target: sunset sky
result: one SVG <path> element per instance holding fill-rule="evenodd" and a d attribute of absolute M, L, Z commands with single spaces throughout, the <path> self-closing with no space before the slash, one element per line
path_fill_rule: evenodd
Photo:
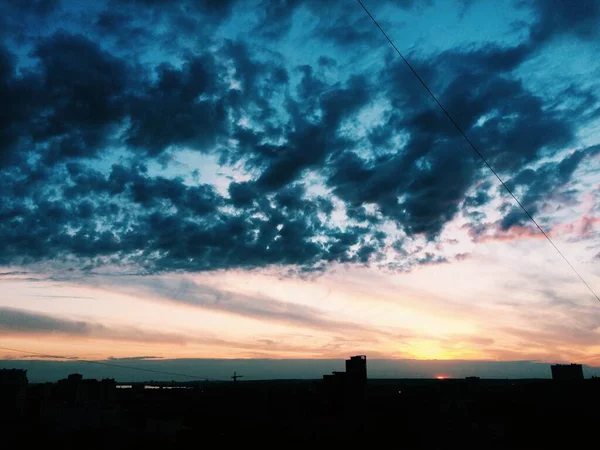
<path fill-rule="evenodd" d="M 293 0 L 81 1 L 0 2 L 0 346 L 48 355 L 95 359 L 120 358 L 341 358 L 364 352 L 371 358 L 569 362 L 600 366 L 600 303 L 526 217 L 427 94 L 356 1 Z M 462 128 L 591 287 L 600 293 L 600 5 L 596 0 L 512 0 L 364 0 L 369 9 Z M 0 360 L 33 356 L 0 349 Z"/>

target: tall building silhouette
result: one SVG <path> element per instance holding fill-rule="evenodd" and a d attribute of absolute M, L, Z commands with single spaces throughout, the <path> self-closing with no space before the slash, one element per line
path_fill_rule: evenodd
<path fill-rule="evenodd" d="M 366 386 L 367 376 L 367 360 L 366 355 L 359 355 L 351 357 L 345 361 L 346 372 L 349 380 L 354 383 L 358 386 Z"/>
<path fill-rule="evenodd" d="M 345 361 L 346 371 L 342 372 L 338 371 L 334 372 L 330 375 L 323 375 L 323 384 L 326 401 L 333 413 L 349 413 L 354 415 L 360 412 L 363 407 L 366 394 L 367 376 L 366 355 L 358 355 L 351 357 Z"/>
<path fill-rule="evenodd" d="M 71 405 L 108 405 L 114 403 L 116 394 L 116 381 L 113 379 L 104 379 L 100 380 L 92 379 L 84 379 L 82 375 L 77 373 L 73 373 L 68 376 L 68 378 L 59 380 L 57 384 L 59 395 Z"/>
<path fill-rule="evenodd" d="M 22 416 L 24 412 L 28 383 L 27 375 L 27 370 L 15 369 L 0 369 L 0 418 L 5 419 L 9 419 Z"/>
<path fill-rule="evenodd" d="M 560 381 L 578 381 L 584 379 L 582 365 L 578 364 L 556 364 L 551 366 L 552 379 Z"/>

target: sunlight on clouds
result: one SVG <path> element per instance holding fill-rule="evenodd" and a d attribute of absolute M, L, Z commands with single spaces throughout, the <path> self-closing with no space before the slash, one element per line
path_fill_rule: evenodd
<path fill-rule="evenodd" d="M 283 2 L 278 8 L 248 8 L 245 2 L 194 2 L 184 5 L 136 1 L 107 26 L 108 6 L 61 3 L 61 8 L 38 9 L 35 26 L 21 27 L 22 10 L 6 2 L 6 40 L 0 44 L 0 92 L 8 98 L 0 122 L 0 336 L 6 345 L 47 354 L 74 355 L 91 359 L 145 355 L 175 358 L 339 358 L 356 352 L 383 357 L 430 359 L 506 359 L 572 360 L 600 364 L 600 310 L 595 299 L 477 157 L 359 8 L 349 9 L 337 2 Z M 565 14 L 568 1 L 498 6 L 492 1 L 425 2 L 405 1 L 373 4 L 374 12 L 418 72 L 495 169 L 593 289 L 600 292 L 599 112 L 597 7 L 587 17 Z"/>

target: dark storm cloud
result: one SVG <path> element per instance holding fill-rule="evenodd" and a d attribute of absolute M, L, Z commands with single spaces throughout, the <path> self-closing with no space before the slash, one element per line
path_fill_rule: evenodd
<path fill-rule="evenodd" d="M 86 33 L 93 35 L 120 55 L 125 55 L 132 60 L 139 61 L 148 57 L 153 60 L 158 53 L 170 56 L 179 57 L 187 52 L 194 53 L 205 50 L 215 41 L 215 33 L 229 21 L 236 4 L 245 4 L 236 0 L 183 0 L 175 2 L 164 0 L 107 0 L 104 10 L 97 13 L 92 11 L 84 13 Z M 76 13 L 72 20 L 81 20 Z"/>
<path fill-rule="evenodd" d="M 387 124 L 368 137 L 374 146 L 387 146 L 396 135 L 393 129 L 406 129 L 411 136 L 403 150 L 395 155 L 369 159 L 345 152 L 336 159 L 328 182 L 336 194 L 350 204 L 376 203 L 384 215 L 400 223 L 408 233 L 421 233 L 434 237 L 459 210 L 468 190 L 482 175 L 481 166 L 472 151 L 449 122 L 430 101 L 402 64 L 398 61 L 381 72 L 379 86 L 384 89 L 394 108 L 388 115 Z M 442 53 L 435 59 L 426 62 L 416 58 L 413 63 L 428 82 L 439 91 L 439 97 L 456 120 L 481 150 L 493 167 L 502 174 L 512 174 L 544 155 L 549 155 L 573 141 L 575 129 L 580 125 L 572 115 L 559 108 L 548 108 L 545 99 L 533 93 L 511 75 L 511 71 L 520 65 L 530 52 L 527 44 L 511 48 L 488 46 L 473 50 L 454 50 Z M 565 176 L 553 177 L 551 172 L 540 172 L 538 185 L 531 192 L 565 184 L 574 172 L 565 169 L 570 163 L 566 159 L 563 164 Z M 463 206 L 483 206 L 492 197 L 480 194 Z M 527 199 L 535 203 L 540 197 Z"/>
<path fill-rule="evenodd" d="M 126 9 L 122 8 L 109 8 L 97 14 L 97 16 L 90 19 L 95 27 L 91 28 L 103 42 L 113 44 L 115 49 L 121 54 L 127 55 L 138 59 L 140 50 L 150 48 L 153 43 L 161 48 L 168 48 L 168 43 L 173 43 L 173 39 L 167 43 L 163 42 L 156 34 L 157 24 L 148 25 L 153 20 L 148 20 L 146 14 L 142 13 L 130 8 Z"/>
<path fill-rule="evenodd" d="M 185 0 L 177 2 L 173 2 L 169 0 L 125 0 L 116 4 L 128 3 L 141 8 L 149 8 L 158 14 L 162 14 L 166 13 L 176 15 L 207 15 L 219 19 L 225 19 L 231 14 L 232 8 L 237 0 Z"/>
<path fill-rule="evenodd" d="M 177 69 L 165 62 L 156 68 L 156 81 L 150 83 L 148 75 L 135 69 L 123 59 L 114 56 L 104 50 L 96 43 L 82 36 L 59 32 L 38 44 L 33 53 L 39 63 L 21 77 L 16 76 L 16 57 L 4 47 L 0 48 L 0 90 L 6 100 L 0 119 L 2 127 L 0 138 L 0 162 L 17 161 L 24 156 L 15 152 L 16 144 L 35 146 L 44 159 L 50 164 L 66 159 L 95 156 L 115 137 L 126 118 L 125 142 L 131 146 L 154 155 L 174 145 L 195 145 L 201 148 L 213 145 L 216 138 L 225 126 L 226 116 L 223 99 L 213 98 L 215 93 L 225 93 L 214 58 L 207 54 L 187 58 L 183 66 Z"/>
<path fill-rule="evenodd" d="M 249 182 L 244 182 L 240 183 L 236 182 L 232 182 L 229 186 L 228 190 L 231 201 L 234 206 L 239 207 L 245 207 L 252 204 L 258 197 L 258 191 L 253 183 Z"/>
<path fill-rule="evenodd" d="M 575 124 L 570 115 L 546 107 L 544 98 L 528 89 L 522 82 L 512 76 L 512 70 L 517 68 L 530 53 L 528 45 L 523 44 L 515 47 L 503 48 L 489 45 L 473 50 L 456 49 L 442 53 L 437 58 L 426 61 L 416 60 L 415 64 L 431 86 L 437 87 L 438 96 L 446 108 L 461 127 L 474 141 L 495 168 L 501 171 L 513 171 L 537 158 L 542 150 L 560 148 L 572 140 Z M 398 83 L 410 75 L 400 63 L 394 63 L 392 72 L 397 80 L 383 78 L 390 86 L 389 94 L 400 102 L 398 106 L 413 108 L 413 112 L 407 115 L 403 122 L 426 136 L 455 136 L 457 132 L 439 110 L 431 107 L 425 96 L 419 99 L 404 92 L 406 88 L 418 87 L 415 83 L 407 80 L 403 85 Z"/>
<path fill-rule="evenodd" d="M 530 31 L 530 38 L 536 43 L 541 43 L 562 35 L 571 35 L 584 40 L 590 40 L 594 39 L 598 36 L 599 30 L 598 24 L 600 20 L 600 4 L 595 0 L 580 0 L 576 2 L 565 0 L 555 0 L 550 2 L 543 0 L 533 0 L 531 4 L 536 15 L 537 19 Z"/>
<path fill-rule="evenodd" d="M 24 13 L 30 13 L 40 15 L 46 15 L 55 11 L 59 7 L 61 0 L 32 0 L 27 2 L 16 2 L 11 6 L 18 11 Z"/>
<path fill-rule="evenodd" d="M 431 144 L 430 148 L 421 148 L 418 142 L 414 144 L 415 148 L 408 148 L 407 152 L 372 162 L 368 162 L 355 155 L 342 155 L 334 166 L 329 182 L 338 196 L 350 204 L 375 203 L 380 207 L 382 214 L 402 224 L 405 230 L 410 233 L 422 233 L 433 235 L 440 231 L 442 226 L 455 215 L 459 208 L 460 202 L 475 176 L 474 160 L 468 153 L 462 158 L 457 158 L 455 153 L 462 151 L 462 141 L 455 139 L 443 145 Z M 423 150 L 423 155 L 414 154 Z"/>
<path fill-rule="evenodd" d="M 485 190 L 479 190 L 472 196 L 466 197 L 464 203 L 464 207 L 479 207 L 488 203 L 491 199 L 489 193 Z"/>
<path fill-rule="evenodd" d="M 8 40 L 13 40 L 20 43 L 26 41 L 29 33 L 35 33 L 36 28 L 47 24 L 52 15 L 60 11 L 60 0 L 32 0 L 24 2 L 4 2 L 0 3 L 0 38 Z"/>
<path fill-rule="evenodd" d="M 17 76 L 16 57 L 5 48 L 0 49 L 0 88 L 2 96 L 5 100 L 0 118 L 2 129 L 0 140 L 0 164 L 20 162 L 25 156 L 22 151 L 17 153 L 17 145 L 37 149 L 42 157 L 50 163 L 73 157 L 91 157 L 100 152 L 126 112 L 125 93 L 131 85 L 131 74 L 126 63 L 101 49 L 97 44 L 82 36 L 60 32 L 40 42 L 33 53 L 39 64 Z"/>
<path fill-rule="evenodd" d="M 536 169 L 527 168 L 516 174 L 512 179 L 508 180 L 507 184 L 512 191 L 519 187 L 525 190 L 525 194 L 520 199 L 522 203 L 531 214 L 535 214 L 540 206 L 549 201 L 556 190 L 570 181 L 574 172 L 586 157 L 592 157 L 600 153 L 600 145 L 575 151 L 561 161 L 545 163 Z M 528 218 L 520 208 L 512 207 L 502 220 L 500 225 L 502 230 L 506 230 L 515 225 L 522 225 L 526 223 Z M 576 193 L 571 191 L 571 195 Z"/>
<path fill-rule="evenodd" d="M 291 29 L 293 16 L 297 9 L 301 7 L 305 7 L 310 10 L 316 7 L 326 8 L 330 8 L 336 3 L 331 0 L 324 0 L 319 2 L 318 0 L 259 0 L 257 9 L 260 13 L 259 21 L 254 31 L 268 39 L 280 38 Z"/>
<path fill-rule="evenodd" d="M 535 169 L 526 168 L 507 181 L 507 186 L 513 191 L 520 189 L 523 193 L 520 199 L 525 208 L 533 215 L 537 215 L 538 211 L 545 208 L 561 208 L 552 203 L 553 197 L 560 195 L 563 203 L 574 202 L 576 197 L 580 193 L 575 189 L 571 188 L 565 191 L 564 187 L 572 180 L 574 172 L 585 163 L 586 158 L 593 158 L 600 154 L 600 146 L 594 146 L 574 151 L 560 161 L 543 163 Z M 481 221 L 467 225 L 470 234 L 475 241 L 482 241 L 487 239 L 510 240 L 525 237 L 540 236 L 535 228 L 530 226 L 530 220 L 521 208 L 505 203 L 503 207 L 504 215 L 500 220 L 494 223 L 486 223 Z M 551 224 L 541 223 L 546 232 L 551 232 Z M 515 227 L 516 233 L 511 235 L 510 230 Z M 475 198 L 470 196 L 467 201 Z M 581 225 L 586 225 L 583 221 Z"/>
<path fill-rule="evenodd" d="M 353 22 L 349 23 L 345 20 L 341 19 L 322 28 L 317 30 L 317 34 L 324 40 L 328 40 L 340 46 L 347 47 L 355 47 L 362 44 L 376 43 L 380 37 L 375 31 L 372 25 L 364 16 L 360 15 Z"/>
<path fill-rule="evenodd" d="M 49 145 L 47 157 L 53 160 L 77 156 L 91 156 L 96 152 L 101 150 L 109 134 L 116 131 L 116 127 L 125 113 L 125 92 L 129 85 L 129 77 L 128 68 L 125 62 L 104 51 L 95 43 L 82 36 L 58 33 L 36 47 L 35 54 L 39 59 L 42 79 L 41 94 L 46 97 L 38 107 L 40 111 L 47 105 L 53 110 L 36 118 L 34 139 L 38 141 L 46 141 Z"/>
<path fill-rule="evenodd" d="M 292 27 L 294 15 L 299 11 L 304 11 L 310 14 L 314 24 L 313 37 L 318 37 L 342 46 L 372 42 L 378 38 L 363 10 L 357 2 L 352 3 L 347 5 L 333 0 L 259 0 L 256 8 L 259 13 L 259 20 L 254 30 L 257 33 L 267 39 L 279 39 L 289 32 Z M 389 5 L 408 10 L 415 7 L 432 5 L 432 0 L 393 0 L 384 2 L 374 3 L 365 2 L 369 8 L 384 5 Z M 335 19 L 342 16 L 344 19 Z"/>
<path fill-rule="evenodd" d="M 356 76 L 349 79 L 345 86 L 329 86 L 318 77 L 310 66 L 304 66 L 300 68 L 302 75 L 298 88 L 299 101 L 290 104 L 289 111 L 292 117 L 291 130 L 285 134 L 286 143 L 279 145 L 257 145 L 243 148 L 251 153 L 250 160 L 253 165 L 264 169 L 256 182 L 260 189 L 271 191 L 276 190 L 299 178 L 303 174 L 305 169 L 321 167 L 330 154 L 341 151 L 346 144 L 345 139 L 336 134 L 344 119 L 352 117 L 363 107 L 369 103 L 369 83 L 364 77 Z M 245 135 L 246 143 L 250 140 L 258 143 L 267 136 Z M 309 116 L 314 115 L 315 111 L 320 111 L 320 120 L 311 120 Z"/>
<path fill-rule="evenodd" d="M 68 261 L 71 256 L 85 260 L 93 267 L 102 264 L 137 264 L 152 272 L 171 270 L 206 270 L 238 267 L 251 268 L 273 264 L 317 267 L 321 262 L 334 260 L 349 262 L 365 260 L 364 253 L 354 254 L 349 247 L 366 243 L 365 230 L 355 229 L 344 230 L 325 224 L 318 218 L 318 214 L 330 214 L 331 206 L 325 198 L 306 198 L 304 187 L 298 184 L 281 190 L 269 199 L 252 197 L 252 205 L 241 200 L 239 195 L 233 194 L 231 200 L 221 197 L 211 185 L 186 186 L 182 180 L 148 176 L 143 166 L 125 167 L 115 164 L 108 174 L 104 175 L 81 164 L 70 163 L 67 168 L 61 201 L 39 200 L 33 205 L 13 201 L 1 205 L 0 214 L 4 219 L 0 225 L 0 235 L 5 243 L 0 251 L 0 261 L 4 264 L 19 262 L 23 264 L 48 259 Z M 377 235 L 368 247 L 381 246 L 382 235 Z M 241 207 L 229 213 L 225 208 L 229 205 Z M 240 184 L 233 184 L 230 189 L 233 193 Z M 111 224 L 104 228 L 99 224 Z"/>
<path fill-rule="evenodd" d="M 223 129 L 226 117 L 223 101 L 209 99 L 201 100 L 201 96 L 211 96 L 220 88 L 216 65 L 213 57 L 207 54 L 188 59 L 180 70 L 168 64 L 162 64 L 157 69 L 157 81 L 142 95 L 132 100 L 130 115 L 131 125 L 127 133 L 126 142 L 133 147 L 140 148 L 152 154 L 160 153 L 172 145 L 206 147 L 214 145 L 218 131 Z"/>
<path fill-rule="evenodd" d="M 3 99 L 3 106 L 0 110 L 0 167 L 4 167 L 10 164 L 20 161 L 23 157 L 15 152 L 15 147 L 21 138 L 28 116 L 28 103 L 34 99 L 28 86 L 38 81 L 35 79 L 25 79 L 25 77 L 17 78 L 15 65 L 16 61 L 16 56 L 0 43 L 0 95 Z"/>
<path fill-rule="evenodd" d="M 195 28 L 209 19 L 222 24 L 242 3 L 200 1 L 174 2 L 130 0 L 125 7 L 112 6 L 86 16 L 96 31 L 84 36 L 64 30 L 29 41 L 28 62 L 14 43 L 0 46 L 0 168 L 0 264 L 10 265 L 52 261 L 93 269 L 102 265 L 135 265 L 149 272 L 208 270 L 282 265 L 313 271 L 331 262 L 366 263 L 380 260 L 390 237 L 378 229 L 384 220 L 392 221 L 402 233 L 434 239 L 463 208 L 472 217 L 491 200 L 488 187 L 472 192 L 486 175 L 476 157 L 400 60 L 386 52 L 383 65 L 365 75 L 350 70 L 336 79 L 324 72 L 337 70 L 334 59 L 325 55 L 293 68 L 280 56 L 248 41 L 209 38 L 189 52 L 180 47 L 185 39 L 197 44 L 206 34 L 193 37 Z M 547 192 L 569 182 L 583 155 L 581 150 L 562 160 L 532 169 L 529 165 L 573 142 L 576 130 L 597 115 L 597 96 L 593 91 L 574 85 L 565 88 L 560 98 L 550 99 L 534 92 L 513 73 L 535 50 L 534 39 L 544 39 L 552 25 L 585 37 L 581 15 L 551 19 L 555 7 L 541 5 L 531 40 L 509 47 L 490 45 L 454 49 L 431 55 L 410 55 L 414 65 L 493 166 L 516 186 L 526 191 L 523 202 L 535 212 Z M 211 154 L 221 162 L 245 167 L 251 179 L 232 181 L 225 196 L 204 181 L 189 184 L 184 168 L 178 176 L 150 174 L 145 164 L 155 159 L 169 169 L 174 151 L 183 148 Z M 360 23 L 358 14 L 319 22 L 313 40 L 343 45 L 346 52 L 362 52 L 378 36 Z M 338 3 L 289 1 L 265 3 L 258 13 L 262 35 L 283 35 L 296 11 L 340 10 Z M 382 98 L 387 102 L 378 125 L 370 125 L 360 114 Z M 316 173 L 337 198 L 311 193 L 305 175 Z M 441 256 L 414 255 L 414 264 L 442 263 Z M 340 199 L 349 223 L 330 220 Z M 503 227 L 517 223 L 515 212 L 507 208 Z M 50 16 L 55 9 L 38 4 L 38 16 Z M 395 6 L 409 8 L 426 3 L 405 0 Z M 173 50 L 173 60 L 163 61 L 159 55 Z M 366 127 L 364 137 L 352 132 L 361 125 Z M 142 63 L 142 55 L 160 59 Z"/>

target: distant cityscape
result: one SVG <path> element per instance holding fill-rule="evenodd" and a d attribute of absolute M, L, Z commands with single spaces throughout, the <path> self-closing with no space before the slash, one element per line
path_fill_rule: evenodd
<path fill-rule="evenodd" d="M 0 360 L 0 368 L 15 368 L 27 370 L 27 375 L 30 383 L 56 382 L 72 373 L 82 373 L 88 378 L 113 378 L 126 384 L 131 382 L 207 379 L 230 381 L 234 372 L 241 376 L 240 381 L 267 379 L 317 379 L 328 373 L 345 370 L 344 359 L 158 359 L 127 358 L 104 360 L 91 364 L 81 360 L 38 360 L 34 359 Z M 392 379 L 401 378 L 435 378 L 439 377 L 462 378 L 473 376 L 491 379 L 522 379 L 529 378 L 550 379 L 552 375 L 548 363 L 532 361 L 475 361 L 383 359 L 369 357 L 368 372 L 370 378 Z M 600 376 L 600 368 L 583 365 L 584 377 Z M 164 371 L 175 375 L 157 373 Z M 180 373 L 186 376 L 175 376 Z"/>
<path fill-rule="evenodd" d="M 208 424 L 213 435 L 224 437 L 227 433 L 227 424 L 246 430 L 261 423 L 274 436 L 287 436 L 299 432 L 299 427 L 308 426 L 325 440 L 331 431 L 340 427 L 361 428 L 366 435 L 385 435 L 389 420 L 404 420 L 407 439 L 415 439 L 421 426 L 417 419 L 426 415 L 455 430 L 478 425 L 476 434 L 499 440 L 514 438 L 520 425 L 514 421 L 521 414 L 527 413 L 530 426 L 550 420 L 546 415 L 556 416 L 570 411 L 583 420 L 591 419 L 592 409 L 591 399 L 600 399 L 600 379 L 595 377 L 585 380 L 580 364 L 559 364 L 548 366 L 552 380 L 494 380 L 471 376 L 462 379 L 454 378 L 378 380 L 367 378 L 367 355 L 355 355 L 345 361 L 345 371 L 335 371 L 317 380 L 244 380 L 242 374 L 234 373 L 230 381 L 145 382 L 124 384 L 112 378 L 89 379 L 76 372 L 55 383 L 29 383 L 25 369 L 0 369 L 0 399 L 2 423 L 18 430 L 45 434 L 52 439 L 71 441 L 96 433 L 120 438 L 124 442 L 141 438 L 163 440 L 190 439 Z"/>

